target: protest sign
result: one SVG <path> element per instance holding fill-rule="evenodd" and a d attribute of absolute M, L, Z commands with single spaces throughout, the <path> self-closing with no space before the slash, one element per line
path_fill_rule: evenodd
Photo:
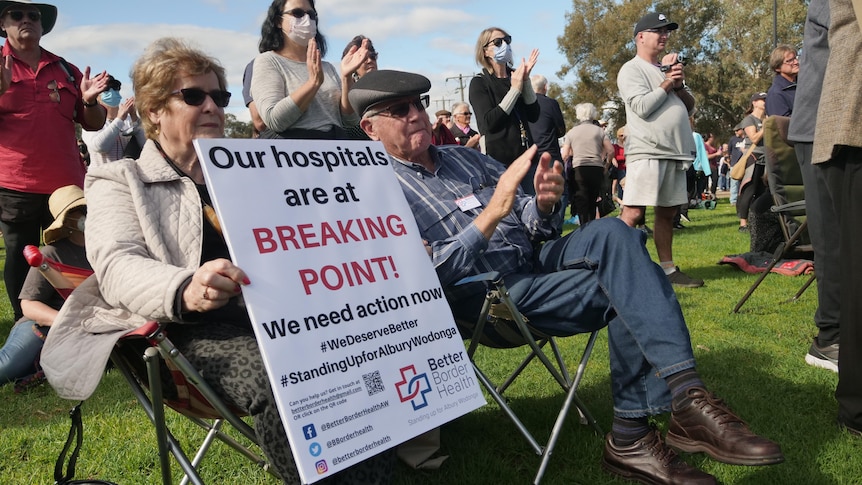
<path fill-rule="evenodd" d="M 442 290 L 411 213 L 382 145 L 378 142 L 338 141 L 199 139 L 194 144 L 234 263 L 247 273 L 252 284 L 243 287 L 243 294 L 302 481 L 312 483 L 475 409 L 485 402 Z"/>

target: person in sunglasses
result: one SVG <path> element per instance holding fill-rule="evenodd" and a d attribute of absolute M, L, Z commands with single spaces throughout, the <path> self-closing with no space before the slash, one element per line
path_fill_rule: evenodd
<path fill-rule="evenodd" d="M 126 159 L 93 167 L 87 175 L 85 187 L 88 201 L 87 254 L 96 275 L 82 283 L 65 303 L 43 347 L 42 366 L 48 380 L 62 398 L 87 398 L 97 386 L 113 345 L 125 330 L 150 321 L 167 322 L 167 331 L 173 342 L 227 402 L 250 413 L 254 420 L 254 428 L 265 455 L 286 484 L 300 482 L 247 312 L 241 300 L 242 287 L 251 283 L 244 271 L 231 262 L 192 141 L 197 138 L 224 137 L 225 109 L 230 100 L 224 69 L 215 59 L 175 38 L 163 38 L 150 45 L 131 70 L 135 95 L 148 139 L 138 160 Z M 384 455 L 372 462 L 341 472 L 348 474 L 360 472 L 378 478 L 367 483 L 387 483 L 391 466 L 390 456 Z M 72 357 L 87 354 L 86 360 Z"/>
<path fill-rule="evenodd" d="M 533 327 L 553 336 L 575 335 L 607 327 L 614 417 L 613 428 L 605 439 L 603 466 L 614 475 L 654 484 L 715 484 L 712 476 L 687 464 L 667 444 L 688 452 L 705 452 L 721 462 L 743 465 L 768 465 L 785 460 L 779 445 L 756 434 L 716 395 L 708 391 L 698 372 L 686 323 L 672 286 L 645 249 L 643 233 L 617 218 L 597 219 L 558 239 L 555 225 L 564 182 L 562 164 L 543 152 L 534 177 L 536 195 L 526 196 L 518 185 L 529 170 L 538 148 L 532 146 L 506 168 L 489 157 L 460 146 L 432 146 L 430 124 L 421 96 L 431 88 L 430 80 L 418 74 L 379 70 L 361 78 L 350 93 L 351 104 L 362 115 L 361 126 L 372 139 L 382 141 L 443 287 L 455 317 L 475 321 L 485 297 L 485 285 L 450 287 L 462 278 L 497 270 L 516 304 Z M 666 444 L 648 418 L 670 412 Z M 644 301 L 649 301 L 649 311 L 644 311 Z"/>
<path fill-rule="evenodd" d="M 470 124 L 472 113 L 468 104 L 464 102 L 457 102 L 452 105 L 452 124 L 451 131 L 459 145 L 479 149 L 479 144 L 481 136 L 478 132 L 471 127 Z"/>
<path fill-rule="evenodd" d="M 107 163 L 126 157 L 137 158 L 146 139 L 135 105 L 135 99 L 132 95 L 124 100 L 120 92 L 122 83 L 109 74 L 107 88 L 99 97 L 99 102 L 107 109 L 107 117 L 105 125 L 101 130 L 82 133 L 82 139 L 87 145 L 91 152 L 91 161 L 96 164 Z"/>
<path fill-rule="evenodd" d="M 496 27 L 488 27 L 480 33 L 475 48 L 475 59 L 483 71 L 471 80 L 469 87 L 469 101 L 475 113 L 478 131 L 485 136 L 485 150 L 488 155 L 507 166 L 533 144 L 533 138 L 529 129 L 529 123 L 538 121 L 540 108 L 530 80 L 530 74 L 537 61 L 539 52 L 535 48 L 527 59 L 523 59 L 518 67 L 514 67 L 514 60 L 511 46 L 512 38 L 506 31 Z M 526 192 L 533 193 L 532 177 L 525 177 L 523 188 Z"/>
<path fill-rule="evenodd" d="M 106 86 L 107 74 L 103 72 L 91 77 L 89 66 L 82 72 L 76 67 L 40 46 L 42 38 L 54 28 L 58 13 L 57 8 L 50 4 L 2 0 L 0 4 L 0 37 L 7 38 L 0 52 L 0 227 L 5 241 L 6 257 L 4 272 L 6 290 L 16 321 L 23 316 L 18 296 L 30 268 L 21 253 L 26 245 L 39 245 L 42 231 L 52 220 L 47 200 L 53 191 L 62 186 L 83 184 L 85 169 L 78 151 L 74 123 L 80 123 L 84 130 L 100 130 L 105 123 L 106 111 L 96 100 Z"/>
<path fill-rule="evenodd" d="M 326 40 L 318 28 L 318 14 L 313 0 L 274 0 L 269 7 L 261 28 L 260 54 L 255 58 L 251 83 L 251 94 L 260 115 L 267 128 L 261 134 L 261 138 L 346 139 L 346 128 L 359 122 L 348 101 L 347 94 L 354 81 L 354 75 L 372 54 L 367 39 L 347 53 L 341 60 L 340 73 L 329 63 L 322 60 L 328 50 Z"/>

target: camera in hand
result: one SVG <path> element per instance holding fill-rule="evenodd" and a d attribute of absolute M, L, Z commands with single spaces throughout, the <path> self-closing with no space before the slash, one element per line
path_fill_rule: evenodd
<path fill-rule="evenodd" d="M 675 63 L 668 65 L 661 65 L 660 68 L 661 72 L 666 72 L 671 69 L 674 65 L 679 64 L 686 65 L 687 63 L 687 59 L 682 53 L 678 53 L 677 55 L 677 59 Z"/>

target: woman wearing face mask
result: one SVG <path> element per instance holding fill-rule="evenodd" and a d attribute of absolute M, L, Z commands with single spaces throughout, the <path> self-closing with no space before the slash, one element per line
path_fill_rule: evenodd
<path fill-rule="evenodd" d="M 479 132 L 485 135 L 485 148 L 488 155 L 507 166 L 534 143 L 528 127 L 528 122 L 535 122 L 538 118 L 540 109 L 530 81 L 531 71 L 538 58 L 538 50 L 533 49 L 528 60 L 523 59 L 517 68 L 513 68 L 513 56 L 511 48 L 512 37 L 501 28 L 491 27 L 481 31 L 476 44 L 475 57 L 476 61 L 483 69 L 481 74 L 473 78 L 469 87 L 469 101 L 474 110 Z M 526 175 L 524 179 L 532 189 L 532 177 Z"/>
<path fill-rule="evenodd" d="M 251 94 L 260 115 L 267 127 L 261 134 L 261 138 L 294 138 L 341 139 L 346 138 L 345 128 L 358 124 L 359 118 L 354 112 L 347 98 L 347 93 L 354 82 L 353 75 L 369 56 L 368 41 L 354 48 L 341 59 L 341 74 L 329 63 L 322 60 L 326 53 L 326 39 L 317 29 L 318 17 L 313 0 L 274 0 L 269 8 L 261 29 L 260 55 L 255 59 L 251 84 Z"/>
<path fill-rule="evenodd" d="M 120 94 L 121 83 L 112 76 L 108 75 L 107 89 L 98 97 L 98 102 L 105 107 L 107 114 L 105 125 L 101 130 L 89 132 L 82 131 L 82 140 L 87 146 L 90 153 L 90 160 L 92 164 L 100 164 L 115 161 L 126 157 L 137 158 L 146 138 L 136 110 L 134 96 L 123 100 Z"/>

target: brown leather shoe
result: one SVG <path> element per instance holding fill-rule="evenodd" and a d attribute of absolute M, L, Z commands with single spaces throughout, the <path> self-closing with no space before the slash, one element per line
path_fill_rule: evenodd
<path fill-rule="evenodd" d="M 605 470 L 617 476 L 647 484 L 666 485 L 686 484 L 701 485 L 712 485 L 718 483 L 714 477 L 687 464 L 670 448 L 663 443 L 657 430 L 653 429 L 646 436 L 630 446 L 620 447 L 614 444 L 611 434 L 607 434 L 603 456 L 602 465 Z"/>
<path fill-rule="evenodd" d="M 682 409 L 673 409 L 666 440 L 668 445 L 685 452 L 704 452 L 716 460 L 726 463 L 738 465 L 766 465 L 784 462 L 784 457 L 778 444 L 755 434 L 748 428 L 747 424 L 734 414 L 730 410 L 721 399 L 701 388 L 691 388 L 686 393 L 691 402 Z"/>

